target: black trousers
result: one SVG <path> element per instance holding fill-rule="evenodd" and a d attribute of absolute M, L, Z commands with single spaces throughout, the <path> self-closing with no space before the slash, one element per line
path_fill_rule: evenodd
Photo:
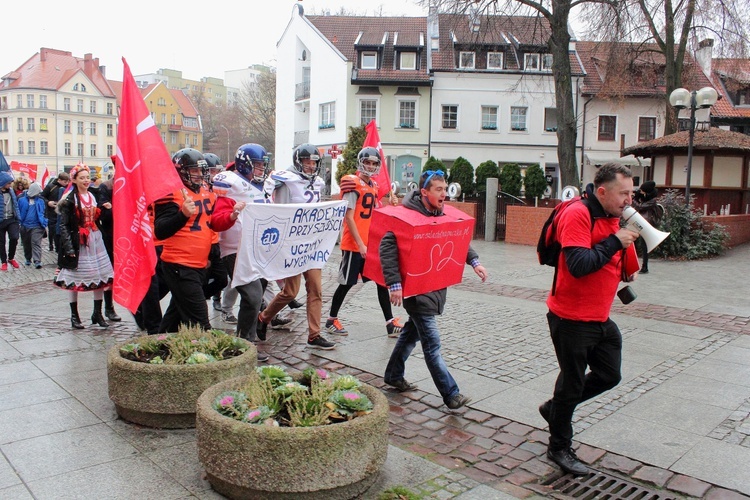
<path fill-rule="evenodd" d="M 228 272 L 220 251 L 219 244 L 215 243 L 211 247 L 209 255 L 209 266 L 207 272 L 207 280 L 203 287 L 205 299 L 209 299 L 218 294 L 227 286 L 228 280 Z"/>
<path fill-rule="evenodd" d="M 197 324 L 205 330 L 211 329 L 206 301 L 202 288 L 206 278 L 206 269 L 195 269 L 178 264 L 161 261 L 161 264 L 164 278 L 169 288 L 171 295 L 171 300 L 159 326 L 159 332 L 177 332 L 180 324 L 184 323 L 191 326 Z"/>
<path fill-rule="evenodd" d="M 610 319 L 604 322 L 587 322 L 566 320 L 548 311 L 547 317 L 552 340 L 560 369 L 560 373 L 556 382 L 550 412 L 550 433 L 549 448 L 554 451 L 571 448 L 573 435 L 572 420 L 574 411 L 578 404 L 593 398 L 617 385 L 621 379 L 622 337 L 617 325 Z M 587 365 L 590 371 L 586 373 Z"/>

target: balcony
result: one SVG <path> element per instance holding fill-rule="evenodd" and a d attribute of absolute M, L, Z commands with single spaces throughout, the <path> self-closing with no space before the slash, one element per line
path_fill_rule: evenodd
<path fill-rule="evenodd" d="M 294 133 L 294 147 L 296 147 L 302 144 L 309 142 L 309 130 L 301 130 L 303 131 L 298 131 Z"/>
<path fill-rule="evenodd" d="M 178 131 L 182 130 L 182 126 L 178 124 L 171 124 L 168 126 L 168 130 L 171 131 Z"/>
<path fill-rule="evenodd" d="M 295 89 L 295 100 L 298 101 L 308 99 L 310 98 L 310 81 L 305 81 L 307 82 L 297 83 Z"/>

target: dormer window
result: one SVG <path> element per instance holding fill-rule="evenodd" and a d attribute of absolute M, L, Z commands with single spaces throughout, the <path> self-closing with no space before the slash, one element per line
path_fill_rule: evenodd
<path fill-rule="evenodd" d="M 475 52 L 460 52 L 459 59 L 459 69 L 475 69 Z"/>
<path fill-rule="evenodd" d="M 400 70 L 416 70 L 416 52 L 402 52 L 400 55 Z"/>
<path fill-rule="evenodd" d="M 361 69 L 377 69 L 377 52 L 373 51 L 366 51 L 362 52 L 361 59 Z"/>
<path fill-rule="evenodd" d="M 540 67 L 540 54 L 524 54 L 524 71 L 539 71 Z"/>
<path fill-rule="evenodd" d="M 489 52 L 487 55 L 487 69 L 503 69 L 503 52 Z"/>

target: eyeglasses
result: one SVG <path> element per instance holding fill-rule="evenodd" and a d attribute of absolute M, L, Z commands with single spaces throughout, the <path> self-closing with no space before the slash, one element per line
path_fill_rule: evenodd
<path fill-rule="evenodd" d="M 427 189 L 427 187 L 431 179 L 435 176 L 440 177 L 444 177 L 445 175 L 443 171 L 441 170 L 428 170 L 422 175 L 426 175 L 426 177 L 422 187 L 422 189 Z"/>

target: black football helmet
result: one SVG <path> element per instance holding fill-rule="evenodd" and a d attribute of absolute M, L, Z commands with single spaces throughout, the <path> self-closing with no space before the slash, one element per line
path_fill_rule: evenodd
<path fill-rule="evenodd" d="M 370 177 L 377 176 L 382 166 L 382 159 L 378 150 L 373 147 L 365 147 L 358 153 L 357 162 L 357 170 Z M 364 166 L 364 160 L 376 161 L 377 165 L 374 169 Z"/>
<path fill-rule="evenodd" d="M 208 164 L 201 152 L 192 148 L 183 148 L 175 153 L 172 158 L 173 163 L 184 185 L 188 188 L 197 193 L 203 184 L 207 171 Z M 197 175 L 191 175 L 190 169 L 200 168 L 200 173 Z"/>

